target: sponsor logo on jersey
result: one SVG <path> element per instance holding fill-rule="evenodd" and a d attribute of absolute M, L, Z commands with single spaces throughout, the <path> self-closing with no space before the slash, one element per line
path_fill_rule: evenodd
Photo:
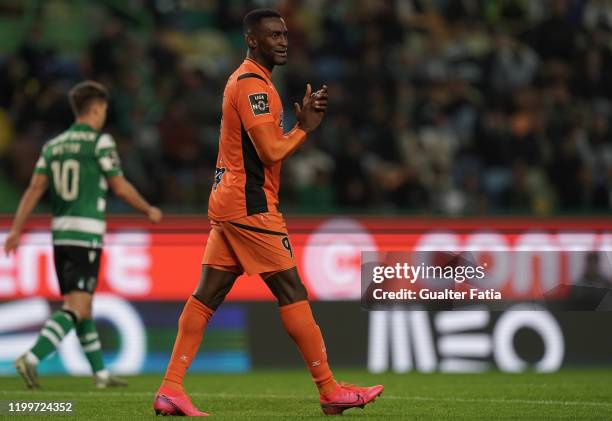
<path fill-rule="evenodd" d="M 251 105 L 252 111 L 255 116 L 266 114 L 270 114 L 268 98 L 268 93 L 256 93 L 249 95 L 249 101 Z"/>

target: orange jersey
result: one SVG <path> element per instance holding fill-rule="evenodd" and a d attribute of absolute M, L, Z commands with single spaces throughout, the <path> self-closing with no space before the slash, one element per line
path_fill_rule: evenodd
<path fill-rule="evenodd" d="M 270 166 L 264 166 L 258 155 L 252 142 L 247 133 L 251 128 L 264 123 L 274 123 L 278 129 L 280 137 L 283 133 L 282 121 L 283 111 L 281 100 L 270 78 L 270 72 L 262 66 L 250 59 L 246 59 L 230 77 L 226 85 L 224 93 L 218 156 L 216 166 L 215 178 L 209 200 L 208 215 L 211 220 L 226 221 L 260 213 L 277 211 L 281 164 L 280 162 Z"/>

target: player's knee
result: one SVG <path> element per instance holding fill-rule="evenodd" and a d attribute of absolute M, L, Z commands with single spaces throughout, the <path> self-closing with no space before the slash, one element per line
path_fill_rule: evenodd
<path fill-rule="evenodd" d="M 77 306 L 66 303 L 62 306 L 62 310 L 70 314 L 73 321 L 76 325 L 77 322 L 86 318 L 83 314 L 83 310 L 82 310 Z"/>
<path fill-rule="evenodd" d="M 71 307 L 67 308 L 72 311 L 76 316 L 79 321 L 81 320 L 90 319 L 92 318 L 92 311 L 91 306 L 89 306 L 85 304 L 80 304 L 82 305 L 72 305 Z"/>
<path fill-rule="evenodd" d="M 221 288 L 214 287 L 209 283 L 205 283 L 201 282 L 196 289 L 193 295 L 197 299 L 212 310 L 216 310 L 223 301 L 226 294 L 224 294 Z"/>
<path fill-rule="evenodd" d="M 76 314 L 79 320 L 91 318 L 92 310 L 92 298 L 91 294 L 81 291 L 72 291 L 66 295 L 65 294 L 63 308 L 71 311 Z"/>
<path fill-rule="evenodd" d="M 211 309 L 216 310 L 224 300 L 227 294 L 231 289 L 237 277 L 236 273 L 218 270 L 214 268 L 205 265 L 203 268 L 201 279 L 193 295 L 205 305 Z"/>
<path fill-rule="evenodd" d="M 211 294 L 204 290 L 197 289 L 194 293 L 193 296 L 209 308 L 213 310 L 217 309 L 223 301 L 225 297 L 225 295 L 220 296 L 219 294 Z"/>
<path fill-rule="evenodd" d="M 282 306 L 305 300 L 308 298 L 306 289 L 299 276 L 296 269 L 294 268 L 288 270 L 276 273 L 266 278 L 264 280 L 278 301 L 279 305 Z"/>
<path fill-rule="evenodd" d="M 92 317 L 92 311 L 91 306 L 84 306 L 79 312 L 79 320 L 84 320 L 93 318 Z"/>
<path fill-rule="evenodd" d="M 280 306 L 292 304 L 300 301 L 307 300 L 307 291 L 305 287 L 300 281 L 296 283 L 287 283 L 281 288 L 273 290 L 273 295 L 274 294 Z"/>
<path fill-rule="evenodd" d="M 304 285 L 300 282 L 299 284 L 294 286 L 291 293 L 290 299 L 292 303 L 294 303 L 300 301 L 307 300 L 308 296 L 307 295 L 307 291 Z"/>

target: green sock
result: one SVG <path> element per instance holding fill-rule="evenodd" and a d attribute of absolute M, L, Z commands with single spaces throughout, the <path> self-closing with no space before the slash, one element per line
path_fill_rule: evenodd
<path fill-rule="evenodd" d="M 40 361 L 56 350 L 62 340 L 70 331 L 74 325 L 74 315 L 66 310 L 61 310 L 54 313 L 45 323 L 42 328 L 35 344 L 31 351 L 38 359 Z"/>
<path fill-rule="evenodd" d="M 76 327 L 76 333 L 94 374 L 105 369 L 102 356 L 101 345 L 94 321 L 91 319 L 84 319 L 79 322 Z"/>

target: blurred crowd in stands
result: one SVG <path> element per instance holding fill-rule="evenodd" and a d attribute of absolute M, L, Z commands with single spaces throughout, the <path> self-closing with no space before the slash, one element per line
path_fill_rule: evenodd
<path fill-rule="evenodd" d="M 275 69 L 274 79 L 285 105 L 285 129 L 295 124 L 291 103 L 301 99 L 308 81 L 316 88 L 325 82 L 330 90 L 330 109 L 322 126 L 284 166 L 281 197 L 282 211 L 307 214 L 332 212 L 466 214 L 518 213 L 529 214 L 581 213 L 607 214 L 612 207 L 612 2 L 605 0 L 328 0 L 242 1 L 150 0 L 81 2 L 78 9 L 72 1 L 51 0 L 37 3 L 34 20 L 16 48 L 0 50 L 0 196 L 3 211 L 13 211 L 44 142 L 70 124 L 72 118 L 65 94 L 72 84 L 89 77 L 110 87 L 112 99 L 107 129 L 117 141 L 126 175 L 149 199 L 170 211 L 205 212 L 216 160 L 222 91 L 228 76 L 245 56 L 241 25 L 242 16 L 253 7 L 272 7 L 284 14 L 290 32 L 289 65 Z M 50 32 L 65 30 L 44 22 L 61 13 L 83 22 L 83 47 L 67 51 L 48 41 Z M 4 6 L 0 14 L 17 13 Z"/>

